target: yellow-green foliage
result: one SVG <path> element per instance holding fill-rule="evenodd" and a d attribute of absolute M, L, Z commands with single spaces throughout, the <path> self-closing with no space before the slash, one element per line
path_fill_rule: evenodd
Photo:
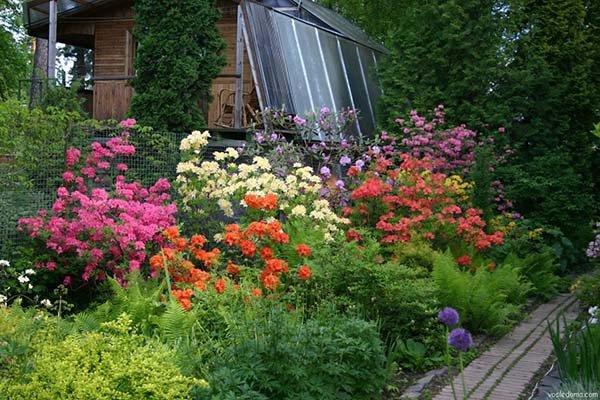
<path fill-rule="evenodd" d="M 52 335 L 44 335 L 44 341 L 34 341 L 28 357 L 29 368 L 23 368 L 16 365 L 8 373 L 3 375 L 0 381 L 0 392 L 6 395 L 13 400 L 77 400 L 100 399 L 113 400 L 162 399 L 169 400 L 190 398 L 190 392 L 194 387 L 201 388 L 207 386 L 206 382 L 182 375 L 175 363 L 174 353 L 164 345 L 152 339 L 147 339 L 132 331 L 132 323 L 128 315 L 124 314 L 113 322 L 103 323 L 99 331 L 83 333 L 73 333 L 62 339 L 52 340 Z M 45 329 L 41 329 L 39 334 L 43 335 Z M 50 324 L 50 330 L 57 329 Z"/>

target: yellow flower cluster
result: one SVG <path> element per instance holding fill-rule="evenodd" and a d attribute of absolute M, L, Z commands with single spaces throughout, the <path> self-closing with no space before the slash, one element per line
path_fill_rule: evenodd
<path fill-rule="evenodd" d="M 296 163 L 286 177 L 280 177 L 271 172 L 270 162 L 264 157 L 254 157 L 251 163 L 234 163 L 240 156 L 235 149 L 229 148 L 222 152 L 213 153 L 214 161 L 202 161 L 199 155 L 211 134 L 194 132 L 182 141 L 181 148 L 189 156 L 177 166 L 177 175 L 178 188 L 183 204 L 187 210 L 202 214 L 202 204 L 216 204 L 225 215 L 230 217 L 234 216 L 236 208 L 247 207 L 243 199 L 248 194 L 264 196 L 269 193 L 277 194 L 279 211 L 285 214 L 288 218 L 310 220 L 311 226 L 322 229 L 326 240 L 333 240 L 333 235 L 340 230 L 341 225 L 350 224 L 349 220 L 336 215 L 327 201 L 320 198 L 319 193 L 322 188 L 321 178 L 315 175 L 311 167 Z"/>
<path fill-rule="evenodd" d="M 460 201 L 467 201 L 469 198 L 474 185 L 470 182 L 465 182 L 461 176 L 457 175 L 452 175 L 447 177 L 445 181 L 445 186 L 450 189 L 459 196 Z"/>

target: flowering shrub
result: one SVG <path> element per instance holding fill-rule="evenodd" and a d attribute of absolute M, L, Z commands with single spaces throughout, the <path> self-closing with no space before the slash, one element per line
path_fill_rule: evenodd
<path fill-rule="evenodd" d="M 210 137 L 209 133 L 194 132 L 182 141 L 183 160 L 177 167 L 179 191 L 185 211 L 196 217 L 217 217 L 214 213 L 220 213 L 226 217 L 242 216 L 252 210 L 264 217 L 278 217 L 282 214 L 291 221 L 302 221 L 321 231 L 326 240 L 332 240 L 335 233 L 349 221 L 336 215 L 331 208 L 327 200 L 320 199 L 319 193 L 322 188 L 321 178 L 313 174 L 313 169 L 296 162 L 287 176 L 281 177 L 273 172 L 270 162 L 266 158 L 255 156 L 251 163 L 236 163 L 240 156 L 238 151 L 232 148 L 213 154 L 215 161 L 202 161 L 200 156 Z M 268 207 L 255 207 L 258 202 L 270 202 Z"/>
<path fill-rule="evenodd" d="M 84 158 L 79 149 L 71 148 L 66 151 L 66 171 L 62 174 L 63 184 L 57 191 L 57 198 L 50 210 L 41 210 L 37 216 L 20 219 L 20 228 L 44 248 L 48 254 L 39 266 L 47 270 L 69 274 L 64 279 L 64 284 L 73 284 L 70 274 L 79 274 L 85 282 L 93 278 L 103 280 L 108 273 L 121 281 L 127 272 L 139 270 L 146 258 L 146 252 L 162 242 L 160 232 L 173 224 L 176 207 L 170 200 L 169 191 L 171 187 L 167 180 L 161 179 L 148 189 L 137 182 L 128 182 L 122 174 L 129 168 L 118 159 L 134 154 L 135 148 L 127 142 L 128 134 L 126 129 L 132 122 L 128 121 L 123 126 L 125 130 L 121 136 L 110 139 L 104 144 L 95 141 L 91 146 L 91 153 Z"/>
<path fill-rule="evenodd" d="M 463 125 L 451 128 L 443 128 L 445 121 L 444 107 L 440 105 L 434 110 L 435 116 L 430 121 L 418 114 L 416 110 L 411 111 L 409 120 L 397 119 L 396 123 L 401 127 L 405 136 L 402 143 L 413 157 L 420 158 L 428 158 L 432 160 L 432 167 L 438 171 L 444 171 L 467 170 L 473 163 L 475 159 L 474 150 L 477 144 L 475 139 L 477 134 Z"/>
<path fill-rule="evenodd" d="M 227 225 L 220 239 L 223 245 L 223 251 L 217 248 L 209 250 L 205 248 L 207 241 L 203 235 L 195 235 L 188 239 L 181 236 L 176 226 L 165 229 L 164 234 L 168 241 L 167 246 L 149 260 L 153 276 L 157 276 L 164 270 L 172 283 L 172 294 L 186 310 L 191 309 L 193 296 L 197 293 L 211 289 L 221 294 L 229 290 L 237 290 L 241 281 L 245 278 L 245 283 L 252 282 L 251 296 L 261 297 L 264 290 L 268 293 L 285 292 L 288 286 L 311 280 L 312 270 L 306 263 L 312 254 L 311 248 L 303 243 L 293 245 L 288 234 L 284 232 L 282 225 L 277 220 L 263 221 L 252 221 L 245 227 L 235 224 Z"/>
<path fill-rule="evenodd" d="M 388 160 L 379 159 L 374 169 L 363 175 L 362 182 L 351 194 L 352 206 L 344 209 L 344 214 L 351 217 L 356 225 L 364 225 L 374 227 L 380 234 L 382 243 L 406 242 L 419 238 L 441 245 L 447 244 L 457 237 L 480 251 L 503 242 L 503 232 L 495 232 L 489 235 L 485 231 L 486 223 L 481 217 L 481 211 L 461 204 L 464 199 L 464 189 L 455 176 L 451 178 L 440 172 L 432 172 L 433 164 L 429 159 L 420 160 L 403 153 L 400 167 L 395 167 Z"/>
<path fill-rule="evenodd" d="M 591 242 L 590 242 L 586 251 L 586 255 L 591 258 L 600 258 L 600 223 L 595 224 L 598 231 L 597 231 L 595 239 Z"/>

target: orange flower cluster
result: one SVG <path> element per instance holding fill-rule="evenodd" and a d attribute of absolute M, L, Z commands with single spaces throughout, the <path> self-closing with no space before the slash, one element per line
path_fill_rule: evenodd
<path fill-rule="evenodd" d="M 179 230 L 175 227 L 171 227 L 162 232 L 171 247 L 165 247 L 157 254 L 149 258 L 153 277 L 166 268 L 173 282 L 172 296 L 188 311 L 191 307 L 191 299 L 194 293 L 192 287 L 201 291 L 206 291 L 208 282 L 212 279 L 211 274 L 204 270 L 197 268 L 195 264 L 183 255 L 188 254 L 190 259 L 201 262 L 205 268 L 210 269 L 218 260 L 220 253 L 219 249 L 205 250 L 206 238 L 201 235 L 194 235 L 188 240 L 180 236 Z M 222 293 L 225 289 L 225 282 L 215 281 L 216 292 Z"/>
<path fill-rule="evenodd" d="M 166 269 L 173 283 L 172 294 L 186 311 L 190 309 L 195 291 L 206 291 L 210 285 L 218 294 L 225 293 L 230 285 L 235 290 L 238 286 L 235 282 L 240 279 L 242 267 L 229 258 L 223 270 L 218 271 L 219 261 L 221 253 L 218 249 L 208 250 L 204 248 L 207 242 L 203 235 L 195 235 L 188 239 L 182 237 L 176 227 L 170 227 L 163 232 L 168 244 L 157 254 L 150 258 L 152 275 L 156 276 Z M 283 230 L 281 223 L 277 221 L 254 221 L 243 228 L 236 224 L 227 225 L 222 239 L 226 246 L 239 252 L 233 252 L 232 256 L 239 257 L 239 253 L 252 265 L 260 267 L 260 272 L 256 271 L 262 288 L 275 292 L 281 284 L 283 278 L 289 274 L 290 268 L 288 262 L 276 256 L 276 250 L 288 255 L 290 251 L 282 251 L 281 246 L 289 245 L 290 238 Z M 308 281 L 312 276 L 312 270 L 306 265 L 301 265 L 295 274 L 300 281 Z M 298 244 L 295 248 L 296 254 L 305 259 L 312 255 L 312 250 L 307 244 Z M 254 288 L 250 294 L 255 297 L 261 297 L 263 293 L 260 288 Z M 225 249 L 224 253 L 229 254 L 229 250 Z"/>
<path fill-rule="evenodd" d="M 277 209 L 278 199 L 276 195 L 272 193 L 269 193 L 263 196 L 259 196 L 250 194 L 246 194 L 244 198 L 245 203 L 251 208 L 259 210 L 272 211 Z"/>
<path fill-rule="evenodd" d="M 260 280 L 264 288 L 273 291 L 279 287 L 282 275 L 289 273 L 289 267 L 286 261 L 275 257 L 275 251 L 268 245 L 283 245 L 288 244 L 290 240 L 288 235 L 283 230 L 281 224 L 277 221 L 254 221 L 249 224 L 246 229 L 242 229 L 239 225 L 235 224 L 227 225 L 225 229 L 224 242 L 227 246 L 238 248 L 245 257 L 254 257 L 257 252 L 257 245 L 261 243 L 264 244 L 257 253 L 264 262 L 264 267 L 260 275 Z M 303 257 L 309 257 L 312 253 L 310 247 L 305 244 L 301 244 L 295 247 L 297 254 Z M 302 275 L 306 280 L 310 278 L 310 274 L 303 272 Z"/>

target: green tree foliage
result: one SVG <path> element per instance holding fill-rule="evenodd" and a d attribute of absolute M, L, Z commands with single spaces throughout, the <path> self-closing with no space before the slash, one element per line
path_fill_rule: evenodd
<path fill-rule="evenodd" d="M 196 129 L 205 125 L 200 103 L 208 98 L 212 82 L 225 64 L 225 60 L 221 53 L 225 45 L 216 28 L 219 15 L 211 0 L 183 0 L 175 2 L 166 0 L 140 0 L 135 2 L 136 26 L 135 34 L 139 44 L 135 62 L 136 74 L 133 84 L 136 91 L 131 107 L 131 113 L 143 125 L 150 126 L 160 130 L 174 130 L 178 131 Z"/>
<path fill-rule="evenodd" d="M 404 16 L 404 13 L 409 10 L 414 0 L 317 0 L 318 3 L 335 10 L 363 28 L 365 32 L 377 39 L 385 40 L 390 32 Z"/>
<path fill-rule="evenodd" d="M 380 124 L 385 126 L 414 108 L 426 112 L 442 102 L 449 111 L 450 123 L 465 123 L 484 134 L 489 134 L 501 125 L 507 128 L 504 143 L 515 149 L 515 154 L 504 167 L 497 170 L 494 179 L 502 178 L 508 194 L 520 212 L 542 224 L 558 227 L 579 245 L 588 239 L 590 221 L 597 219 L 600 200 L 600 174 L 599 139 L 589 132 L 600 119 L 600 2 L 591 0 L 551 0 L 542 2 L 533 0 L 436 0 L 424 2 L 403 1 L 402 11 L 386 12 L 386 1 L 352 0 L 348 1 L 322 0 L 323 4 L 328 5 L 344 13 L 370 33 L 386 39 L 392 53 L 380 69 L 384 93 L 380 106 Z M 372 26 L 375 9 L 379 9 L 378 29 Z M 489 195 L 480 191 L 480 201 Z"/>
<path fill-rule="evenodd" d="M 0 100 L 5 100 L 14 95 L 18 88 L 19 80 L 27 78 L 27 70 L 29 61 L 27 44 L 22 29 L 22 23 L 20 18 L 21 12 L 21 6 L 19 2 L 11 0 L 0 0 L 0 61 Z"/>
<path fill-rule="evenodd" d="M 501 95 L 508 105 L 512 119 L 509 131 L 509 143 L 516 151 L 516 156 L 501 172 L 506 183 L 508 195 L 512 197 L 520 211 L 543 223 L 559 227 L 570 237 L 580 244 L 589 238 L 590 230 L 586 228 L 598 212 L 599 188 L 597 139 L 590 132 L 600 116 L 600 99 L 599 80 L 600 60 L 598 46 L 600 35 L 598 24 L 600 11 L 597 2 L 576 0 L 555 0 L 542 2 L 527 0 L 511 1 L 511 37 L 515 38 L 509 45 L 509 63 L 500 88 Z"/>
<path fill-rule="evenodd" d="M 504 16 L 495 0 L 481 0 L 447 1 L 438 0 L 408 5 L 402 18 L 396 21 L 387 44 L 392 53 L 382 68 L 381 77 L 385 93 L 381 101 L 380 120 L 382 124 L 390 123 L 398 116 L 406 115 L 410 109 L 429 110 L 440 104 L 444 104 L 452 119 L 449 123 L 467 123 L 471 128 L 482 129 L 487 124 L 499 124 L 506 112 L 499 102 L 495 90 L 502 65 L 499 56 L 502 38 L 501 33 Z"/>

